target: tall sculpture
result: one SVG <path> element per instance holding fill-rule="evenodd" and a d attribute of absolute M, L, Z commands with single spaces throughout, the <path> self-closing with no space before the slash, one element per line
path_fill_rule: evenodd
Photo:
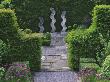
<path fill-rule="evenodd" d="M 54 9 L 55 8 L 50 8 L 51 13 L 50 17 L 52 21 L 50 25 L 51 25 L 52 29 L 51 32 L 55 32 L 56 30 L 56 28 L 54 24 L 55 24 L 56 20 L 54 16 L 55 16 L 56 12 Z"/>
<path fill-rule="evenodd" d="M 61 25 L 63 28 L 61 32 L 66 32 L 67 26 L 66 28 L 65 22 L 66 24 L 66 20 L 65 15 L 66 17 L 66 11 L 62 11 L 61 17 L 63 21 L 62 20 Z"/>
<path fill-rule="evenodd" d="M 43 17 L 39 17 L 40 22 L 39 23 L 38 25 L 40 29 L 39 33 L 40 31 L 42 33 L 44 30 L 44 25 L 43 27 L 44 21 Z"/>

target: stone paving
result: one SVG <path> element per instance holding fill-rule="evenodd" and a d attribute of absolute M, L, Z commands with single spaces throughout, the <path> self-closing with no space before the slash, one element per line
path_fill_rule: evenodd
<path fill-rule="evenodd" d="M 36 72 L 34 78 L 34 82 L 80 82 L 80 80 L 78 80 L 77 75 L 75 72 L 70 71 L 70 68 L 68 67 L 67 60 L 67 47 L 65 43 L 64 38 L 66 35 L 66 33 L 51 33 L 51 45 L 49 46 L 43 46 L 42 49 L 42 57 L 41 70 L 42 68 L 41 72 Z"/>
<path fill-rule="evenodd" d="M 57 33 L 52 33 L 51 36 L 52 36 L 51 39 L 51 43 L 49 47 L 47 46 L 42 47 L 42 70 L 51 71 L 58 71 L 69 70 L 69 68 L 67 62 L 67 49 L 65 48 L 67 48 L 65 43 L 64 38 L 66 34 L 65 32 L 65 34 Z"/>

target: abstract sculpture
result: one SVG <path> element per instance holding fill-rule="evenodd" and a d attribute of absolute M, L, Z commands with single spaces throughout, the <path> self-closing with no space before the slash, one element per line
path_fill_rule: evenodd
<path fill-rule="evenodd" d="M 66 32 L 67 26 L 66 28 L 65 22 L 66 24 L 66 17 L 65 19 L 66 13 L 66 11 L 63 11 L 61 15 L 61 17 L 63 21 L 62 20 L 61 25 L 63 28 L 61 32 Z"/>
<path fill-rule="evenodd" d="M 51 32 L 55 32 L 56 30 L 56 28 L 54 24 L 55 24 L 56 20 L 54 16 L 55 16 L 56 12 L 54 9 L 55 8 L 50 8 L 51 13 L 52 12 L 50 16 L 51 20 L 52 20 L 51 24 L 50 24 L 52 28 Z"/>
<path fill-rule="evenodd" d="M 39 25 L 40 31 L 39 32 L 43 33 L 44 29 L 43 22 L 44 24 L 44 20 L 43 17 L 39 17 L 40 23 L 39 21 L 38 27 Z"/>

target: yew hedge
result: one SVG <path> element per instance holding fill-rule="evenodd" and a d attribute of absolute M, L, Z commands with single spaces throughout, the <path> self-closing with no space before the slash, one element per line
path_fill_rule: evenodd
<path fill-rule="evenodd" d="M 20 30 L 19 27 L 18 22 L 17 24 L 17 19 L 13 10 L 7 9 L 0 9 L 0 39 L 8 45 L 10 45 L 10 46 L 9 50 L 10 49 L 8 53 L 2 56 L 2 63 L 10 63 L 18 61 L 29 61 L 31 70 L 36 71 L 40 70 L 41 64 L 41 43 L 39 38 L 38 37 L 34 37 L 32 36 L 26 37 L 26 35 L 25 34 L 21 36 L 20 32 L 18 31 Z"/>
<path fill-rule="evenodd" d="M 68 43 L 68 53 L 69 51 L 68 58 L 69 66 L 74 70 L 75 70 L 79 69 L 80 65 L 80 58 L 94 58 L 97 62 L 95 63 L 99 64 L 100 67 L 106 56 L 105 51 L 105 47 L 107 44 L 109 40 L 110 36 L 109 37 L 110 33 L 110 6 L 108 5 L 98 5 L 100 6 L 95 6 L 93 10 L 93 21 L 91 26 L 87 29 L 81 29 L 73 30 L 70 32 L 69 33 L 66 38 L 66 42 Z"/>

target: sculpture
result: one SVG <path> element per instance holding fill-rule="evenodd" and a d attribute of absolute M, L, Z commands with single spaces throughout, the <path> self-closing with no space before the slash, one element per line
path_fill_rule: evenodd
<path fill-rule="evenodd" d="M 56 30 L 56 28 L 54 24 L 55 24 L 56 20 L 54 16 L 55 16 L 56 12 L 54 9 L 55 8 L 50 8 L 51 13 L 52 12 L 50 16 L 50 17 L 52 20 L 51 24 L 50 24 L 52 28 L 51 32 L 55 32 Z"/>
<path fill-rule="evenodd" d="M 43 17 L 39 17 L 40 22 L 39 23 L 38 25 L 40 29 L 39 33 L 40 31 L 42 33 L 44 30 L 44 25 L 43 27 L 44 21 Z"/>
<path fill-rule="evenodd" d="M 66 28 L 65 22 L 66 24 L 66 17 L 65 19 L 66 11 L 63 11 L 61 15 L 61 17 L 63 21 L 62 20 L 61 25 L 63 28 L 61 32 L 66 32 L 67 26 Z"/>

